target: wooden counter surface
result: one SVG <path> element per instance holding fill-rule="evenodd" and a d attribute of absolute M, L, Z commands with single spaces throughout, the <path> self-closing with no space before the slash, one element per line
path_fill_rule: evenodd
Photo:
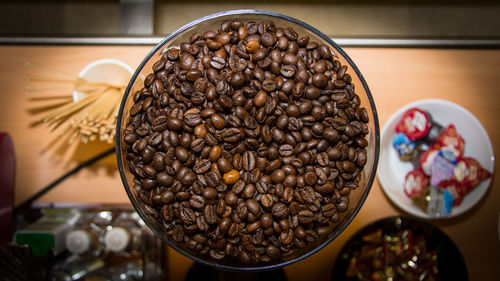
<path fill-rule="evenodd" d="M 387 48 L 345 48 L 347 52 L 362 72 L 370 88 L 376 104 L 381 128 L 392 114 L 402 106 L 417 100 L 429 98 L 445 99 L 461 105 L 475 115 L 483 125 L 490 137 L 497 154 L 500 148 L 500 50 L 399 49 Z M 50 133 L 44 126 L 30 127 L 35 118 L 28 110 L 40 105 L 29 98 L 38 94 L 26 91 L 33 86 L 23 75 L 52 69 L 76 74 L 87 64 L 100 58 L 113 58 L 121 60 L 135 68 L 150 50 L 152 46 L 0 46 L 0 131 L 8 132 L 14 140 L 17 162 L 15 202 L 20 203 L 77 164 L 113 146 L 96 143 L 74 146 L 66 146 L 59 143 L 50 145 L 57 135 Z M 484 199 L 473 209 L 463 216 L 451 220 L 432 222 L 444 230 L 454 241 L 465 258 L 470 280 L 500 280 L 500 251 L 498 233 L 500 202 L 500 182 L 495 175 L 489 190 Z M 363 226 L 377 219 L 404 213 L 390 203 L 376 180 L 362 209 L 346 231 L 327 247 L 307 259 L 285 268 L 289 280 L 330 280 L 333 265 L 341 247 L 353 233 Z M 45 202 L 76 202 L 125 203 L 129 202 L 118 173 L 115 156 L 111 156 L 71 177 L 39 200 Z M 183 280 L 191 261 L 175 252 L 169 250 L 170 281 Z M 493 174 L 498 175 L 500 169 L 498 163 Z M 26 62 L 38 66 L 26 66 Z"/>

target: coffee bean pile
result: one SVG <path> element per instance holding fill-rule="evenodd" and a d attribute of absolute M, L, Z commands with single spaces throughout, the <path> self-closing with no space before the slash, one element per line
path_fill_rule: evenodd
<path fill-rule="evenodd" d="M 153 66 L 153 72 L 145 78 L 144 87 L 134 94 L 128 122 L 123 135 L 129 168 L 134 176 L 134 189 L 147 212 L 161 222 L 170 238 L 183 248 L 216 260 L 239 261 L 246 264 L 260 264 L 272 261 L 289 259 L 330 233 L 341 219 L 341 213 L 348 209 L 350 191 L 358 187 L 367 158 L 368 115 L 356 93 L 346 66 L 336 60 L 329 47 L 300 36 L 291 28 L 278 27 L 272 22 L 247 22 L 234 21 L 221 23 L 216 32 L 195 33 L 178 48 L 168 48 Z"/>

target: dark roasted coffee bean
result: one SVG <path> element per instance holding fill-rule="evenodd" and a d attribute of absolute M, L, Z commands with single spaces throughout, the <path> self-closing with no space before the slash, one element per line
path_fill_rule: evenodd
<path fill-rule="evenodd" d="M 288 79 L 294 77 L 296 73 L 296 67 L 292 65 L 283 65 L 280 70 L 280 74 L 284 77 Z"/>
<path fill-rule="evenodd" d="M 259 203 L 256 200 L 252 199 L 248 199 L 246 202 L 246 206 L 247 206 L 249 212 L 255 215 L 259 213 L 260 211 Z"/>
<path fill-rule="evenodd" d="M 339 212 L 343 212 L 347 210 L 348 206 L 348 198 L 346 197 L 341 197 L 341 198 L 340 202 L 336 204 L 336 208 Z"/>
<path fill-rule="evenodd" d="M 298 131 L 302 129 L 303 128 L 303 124 L 302 119 L 299 119 L 294 117 L 290 117 L 289 120 L 288 126 L 288 130 L 293 131 Z"/>
<path fill-rule="evenodd" d="M 253 198 L 256 191 L 255 187 L 252 183 L 246 185 L 243 191 L 243 194 L 245 198 Z"/>
<path fill-rule="evenodd" d="M 321 44 L 318 48 L 320 54 L 323 59 L 329 59 L 333 56 L 332 55 L 330 48 L 327 45 L 323 44 Z"/>
<path fill-rule="evenodd" d="M 288 208 L 285 204 L 281 203 L 276 203 L 272 208 L 272 214 L 274 217 L 279 219 L 284 218 L 288 215 Z"/>
<path fill-rule="evenodd" d="M 215 56 L 214 56 L 210 62 L 210 66 L 211 66 L 216 69 L 220 70 L 220 69 L 224 68 L 224 67 L 226 63 L 225 59 L 221 57 Z"/>
<path fill-rule="evenodd" d="M 207 200 L 212 200 L 216 198 L 217 196 L 217 191 L 216 189 L 211 187 L 206 187 L 208 188 L 203 189 L 202 194 L 204 199 L 205 198 Z"/>
<path fill-rule="evenodd" d="M 182 242 L 184 238 L 184 231 L 181 225 L 178 224 L 174 226 L 171 235 L 172 239 L 177 242 Z"/>
<path fill-rule="evenodd" d="M 279 151 L 280 155 L 283 157 L 289 156 L 293 154 L 294 150 L 292 146 L 288 144 L 284 144 L 280 146 Z"/>
<path fill-rule="evenodd" d="M 189 156 L 189 151 L 184 148 L 185 147 L 178 146 L 175 150 L 175 154 L 176 158 L 182 162 L 184 162 L 188 160 Z"/>
<path fill-rule="evenodd" d="M 181 208 L 179 212 L 179 215 L 182 221 L 186 224 L 191 224 L 195 223 L 196 219 L 196 216 L 194 212 L 191 208 Z"/>
<path fill-rule="evenodd" d="M 342 170 L 347 173 L 353 173 L 355 171 L 356 167 L 354 163 L 350 161 L 343 161 L 342 164 Z"/>
<path fill-rule="evenodd" d="M 200 161 L 194 165 L 194 169 L 195 173 L 200 174 L 207 172 L 211 167 L 211 162 L 207 159 L 205 159 Z"/>
<path fill-rule="evenodd" d="M 273 203 L 274 203 L 273 198 L 274 197 L 270 194 L 263 194 L 260 199 L 260 201 L 263 207 L 268 208 L 272 207 Z"/>
<path fill-rule="evenodd" d="M 204 200 L 202 196 L 198 195 L 193 195 L 190 199 L 189 201 L 191 206 L 196 209 L 201 209 L 204 205 Z"/>
<path fill-rule="evenodd" d="M 329 217 L 333 216 L 336 212 L 335 205 L 331 203 L 324 205 L 321 210 L 324 217 Z"/>
<path fill-rule="evenodd" d="M 222 131 L 221 136 L 225 142 L 229 142 L 230 143 L 238 141 L 241 137 L 241 133 L 239 129 L 235 128 L 229 128 Z"/>
<path fill-rule="evenodd" d="M 318 153 L 316 156 L 316 160 L 319 165 L 324 167 L 328 166 L 329 162 L 328 156 L 327 153 L 323 152 L 324 153 Z"/>
<path fill-rule="evenodd" d="M 268 184 L 264 181 L 262 180 L 256 183 L 256 188 L 259 193 L 263 194 L 268 192 Z"/>
<path fill-rule="evenodd" d="M 188 126 L 193 127 L 197 126 L 197 125 L 201 124 L 202 120 L 199 114 L 191 113 L 192 114 L 188 114 L 184 117 L 184 121 Z"/>
<path fill-rule="evenodd" d="M 246 203 L 245 202 L 241 202 L 243 203 L 238 204 L 236 208 L 236 212 L 237 216 L 241 219 L 245 219 L 247 217 L 248 213 L 248 208 Z"/>
<path fill-rule="evenodd" d="M 206 205 L 204 208 L 204 214 L 205 220 L 208 224 L 212 224 L 216 223 L 218 219 L 215 211 L 215 207 L 212 205 Z"/>
<path fill-rule="evenodd" d="M 196 224 L 198 229 L 202 231 L 207 231 L 209 229 L 209 225 L 208 225 L 204 216 L 198 216 L 196 219 Z"/>
<path fill-rule="evenodd" d="M 280 169 L 275 169 L 271 174 L 271 180 L 275 183 L 280 183 L 284 180 L 285 176 L 285 173 Z"/>
<path fill-rule="evenodd" d="M 233 193 L 237 195 L 238 195 L 243 192 L 243 191 L 245 187 L 245 183 L 244 181 L 240 179 L 240 180 L 233 184 L 232 189 Z"/>
<path fill-rule="evenodd" d="M 309 224 L 313 222 L 315 218 L 314 213 L 313 213 L 309 210 L 301 210 L 300 212 L 299 210 L 298 217 L 299 221 L 301 224 L 305 224 L 305 225 Z"/>
<path fill-rule="evenodd" d="M 324 170 L 318 167 L 316 169 L 315 167 L 315 172 L 318 178 L 319 182 L 323 183 L 326 182 L 327 178 L 327 176 Z"/>
<path fill-rule="evenodd" d="M 255 155 L 250 151 L 245 151 L 244 155 L 243 153 L 242 162 L 243 168 L 247 171 L 252 171 L 255 167 L 256 162 Z"/>
<path fill-rule="evenodd" d="M 306 187 L 300 191 L 300 195 L 301 195 L 303 200 L 308 203 L 313 203 L 311 202 L 315 201 L 316 197 L 314 190 L 313 191 L 312 187 L 308 186 L 309 187 Z"/>

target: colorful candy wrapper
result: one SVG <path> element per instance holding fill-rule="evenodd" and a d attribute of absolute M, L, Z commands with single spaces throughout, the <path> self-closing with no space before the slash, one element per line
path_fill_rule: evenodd
<path fill-rule="evenodd" d="M 414 169 L 407 174 L 405 178 L 404 187 L 404 193 L 410 198 L 411 198 L 421 193 L 425 189 L 429 182 L 429 177 L 423 174 L 420 170 L 416 169 Z"/>
<path fill-rule="evenodd" d="M 419 161 L 419 168 L 425 175 L 430 176 L 432 175 L 432 166 L 435 158 L 438 154 L 439 153 L 440 147 L 436 145 L 433 145 L 433 146 L 421 154 Z"/>
<path fill-rule="evenodd" d="M 424 138 L 428 133 L 431 125 L 429 119 L 427 115 L 423 110 L 416 108 L 411 108 L 404 113 L 401 121 L 396 126 L 396 132 L 401 133 L 399 132 L 406 134 L 410 140 L 415 141 Z"/>
<path fill-rule="evenodd" d="M 447 179 L 449 180 L 442 181 L 439 185 L 439 187 L 450 192 L 453 197 L 453 206 L 457 206 L 460 205 L 463 200 L 463 199 L 467 192 L 465 185 L 457 181 L 452 179 Z"/>
<path fill-rule="evenodd" d="M 480 163 L 475 159 L 471 157 L 463 157 L 457 160 L 457 164 L 454 170 L 453 176 L 452 178 L 459 183 L 463 184 L 465 188 L 465 194 L 469 192 L 482 182 L 482 181 L 491 177 L 491 173 L 482 167 Z"/>
<path fill-rule="evenodd" d="M 404 133 L 396 133 L 393 142 L 393 146 L 396 150 L 401 161 L 409 161 L 414 158 L 414 156 L 416 153 L 417 144 L 409 139 Z"/>
<path fill-rule="evenodd" d="M 435 186 L 438 186 L 441 181 L 449 179 L 452 177 L 456 164 L 456 157 L 452 148 L 444 147 L 439 150 L 432 163 L 431 172 L 431 176 L 430 183 Z"/>
<path fill-rule="evenodd" d="M 454 125 L 450 124 L 443 133 L 437 138 L 436 143 L 439 147 L 449 147 L 452 149 L 456 150 L 455 155 L 457 155 L 457 157 L 462 157 L 464 153 L 465 147 L 465 141 L 458 133 Z"/>
<path fill-rule="evenodd" d="M 429 146 L 432 146 L 437 140 L 440 135 L 442 135 L 445 130 L 445 128 L 440 124 L 434 121 L 431 114 L 429 112 L 425 111 L 426 114 L 429 119 L 430 126 L 429 130 L 427 134 L 421 141 Z"/>
<path fill-rule="evenodd" d="M 448 190 L 437 187 L 430 185 L 429 188 L 429 200 L 426 211 L 428 214 L 434 217 L 442 217 L 447 215 L 450 213 L 453 206 L 453 197 L 452 193 Z"/>

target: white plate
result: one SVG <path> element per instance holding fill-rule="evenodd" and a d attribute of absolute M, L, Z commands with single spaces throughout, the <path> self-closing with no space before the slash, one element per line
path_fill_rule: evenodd
<path fill-rule="evenodd" d="M 428 215 L 412 203 L 410 199 L 403 193 L 403 185 L 406 174 L 414 168 L 410 163 L 401 161 L 392 144 L 396 126 L 400 121 L 404 112 L 413 107 L 417 107 L 430 113 L 434 121 L 445 127 L 453 123 L 457 129 L 457 132 L 465 139 L 465 155 L 475 158 L 487 170 L 493 174 L 494 168 L 494 155 L 491 142 L 486 131 L 479 121 L 468 111 L 462 107 L 449 101 L 434 99 L 427 99 L 414 102 L 405 106 L 392 115 L 385 124 L 382 130 L 381 149 L 380 160 L 378 166 L 378 178 L 383 190 L 387 195 L 398 207 L 411 214 L 418 217 L 428 219 L 437 218 Z M 480 201 L 486 192 L 491 182 L 491 178 L 483 181 L 473 190 L 465 196 L 461 204 L 452 208 L 451 212 L 446 218 L 454 217 L 467 211 Z"/>

